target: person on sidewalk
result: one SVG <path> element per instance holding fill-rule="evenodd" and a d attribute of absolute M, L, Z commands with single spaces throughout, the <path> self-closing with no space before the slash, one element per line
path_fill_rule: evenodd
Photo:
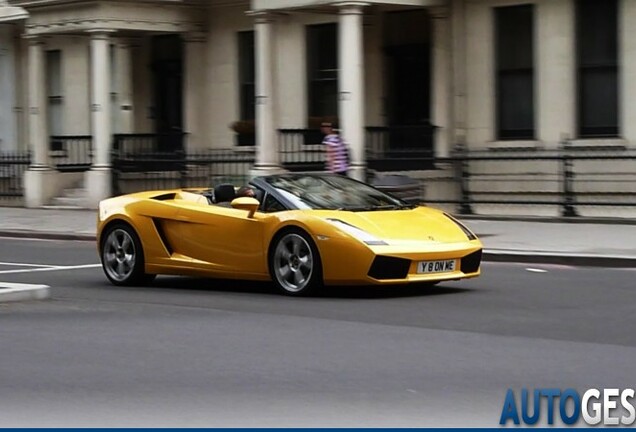
<path fill-rule="evenodd" d="M 325 135 L 322 144 L 326 146 L 326 153 L 327 157 L 326 164 L 326 169 L 330 172 L 345 176 L 347 175 L 349 160 L 348 150 L 346 144 L 334 128 L 333 124 L 329 122 L 323 122 L 321 125 L 321 132 Z"/>

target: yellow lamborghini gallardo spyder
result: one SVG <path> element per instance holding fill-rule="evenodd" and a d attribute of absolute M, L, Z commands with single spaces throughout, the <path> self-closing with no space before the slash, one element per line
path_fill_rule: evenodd
<path fill-rule="evenodd" d="M 429 283 L 475 277 L 480 274 L 482 244 L 468 228 L 448 214 L 432 208 L 410 204 L 361 182 L 339 175 L 295 173 L 258 177 L 249 182 L 253 197 L 236 195 L 236 186 L 222 183 L 213 189 L 185 189 L 143 192 L 106 199 L 99 204 L 97 243 L 104 271 L 109 280 L 115 285 L 132 285 L 150 283 L 157 274 L 171 274 L 254 280 L 271 280 L 282 293 L 289 295 L 304 295 L 324 285 L 353 285 Z"/>

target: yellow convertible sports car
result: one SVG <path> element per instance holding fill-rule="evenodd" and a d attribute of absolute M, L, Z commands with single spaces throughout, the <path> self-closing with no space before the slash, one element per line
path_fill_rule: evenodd
<path fill-rule="evenodd" d="M 480 274 L 482 244 L 468 228 L 448 214 L 431 208 L 409 204 L 363 183 L 338 175 L 297 173 L 257 177 L 249 183 L 255 197 L 237 196 L 235 185 L 221 184 L 212 189 L 182 189 L 136 193 L 103 200 L 99 206 L 97 241 L 103 268 L 108 279 L 116 285 L 132 285 L 148 283 L 158 274 L 190 275 L 252 280 L 270 280 L 286 295 L 304 295 L 323 285 L 399 284 L 417 282 L 431 283 L 475 277 Z"/>

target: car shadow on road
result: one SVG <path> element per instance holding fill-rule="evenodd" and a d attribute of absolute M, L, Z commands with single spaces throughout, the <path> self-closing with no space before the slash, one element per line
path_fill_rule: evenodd
<path fill-rule="evenodd" d="M 405 285 L 381 286 L 372 285 L 368 286 L 327 286 L 305 298 L 364 299 L 379 299 L 434 296 L 455 294 L 470 293 L 474 289 L 460 288 L 450 285 L 434 285 L 422 283 Z M 177 289 L 232 293 L 246 293 L 268 295 L 281 295 L 271 282 L 265 282 L 223 279 L 198 278 L 175 276 L 164 276 L 156 279 L 152 285 L 153 288 Z"/>

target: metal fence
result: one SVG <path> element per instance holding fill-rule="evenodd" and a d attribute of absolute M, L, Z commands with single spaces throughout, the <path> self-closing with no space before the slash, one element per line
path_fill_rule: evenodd
<path fill-rule="evenodd" d="M 434 167 L 433 148 L 433 139 L 436 128 L 429 124 L 409 126 L 365 127 L 366 158 L 368 167 L 373 170 L 381 172 L 392 171 L 409 171 L 430 169 Z M 324 147 L 322 143 L 324 136 L 318 129 L 279 129 L 279 150 L 283 167 L 291 171 L 318 171 L 324 169 L 326 156 Z"/>
<path fill-rule="evenodd" d="M 451 204 L 462 214 L 490 214 L 514 208 L 518 209 L 517 214 L 534 214 L 536 209 L 551 209 L 549 214 L 573 217 L 581 215 L 580 209 L 587 207 L 606 208 L 605 214 L 611 216 L 614 211 L 609 207 L 630 208 L 636 209 L 636 151 L 617 148 L 580 149 L 565 142 L 556 150 L 470 151 L 458 146 L 449 158 L 434 158 L 429 152 L 390 148 L 369 150 L 368 162 L 370 171 L 383 172 L 394 171 L 412 175 L 413 171 L 443 165 L 452 167 L 451 189 L 455 192 L 429 199 L 423 194 L 422 198 L 428 203 Z M 248 150 L 223 149 L 197 153 L 173 152 L 145 152 L 139 154 L 117 151 L 113 155 L 113 186 L 115 193 L 127 193 L 142 190 L 200 186 L 204 187 L 226 181 L 239 184 L 248 182 L 250 169 L 255 162 L 254 153 Z M 285 169 L 294 170 L 324 170 L 324 149 L 318 150 L 303 130 L 281 130 L 281 161 Z M 369 131 L 379 137 L 386 132 Z M 423 181 L 423 191 L 432 186 Z"/>
<path fill-rule="evenodd" d="M 437 159 L 436 163 L 445 162 L 453 164 L 460 193 L 458 199 L 441 199 L 428 201 L 434 203 L 456 204 L 461 214 L 482 214 L 485 206 L 502 208 L 521 207 L 528 209 L 543 207 L 558 208 L 560 216 L 571 217 L 580 216 L 583 207 L 605 208 L 604 214 L 612 217 L 613 208 L 636 208 L 636 151 L 623 148 L 581 147 L 574 146 L 569 142 L 563 142 L 557 150 L 467 151 L 462 147 L 458 147 L 449 159 Z"/>
<path fill-rule="evenodd" d="M 169 154 L 175 151 L 183 151 L 186 134 L 180 131 L 159 134 L 153 133 L 129 134 L 115 134 L 113 137 L 113 146 L 114 154 L 121 157 L 133 156 L 143 154 Z"/>
<path fill-rule="evenodd" d="M 319 130 L 309 129 L 279 129 L 279 151 L 281 163 L 283 167 L 291 171 L 319 171 L 324 169 L 326 157 L 325 151 L 322 143 L 324 136 Z"/>
<path fill-rule="evenodd" d="M 366 127 L 366 157 L 368 168 L 379 172 L 394 171 L 412 171 L 425 170 L 434 168 L 434 158 L 433 141 L 436 128 L 428 123 L 423 125 L 376 127 Z"/>
<path fill-rule="evenodd" d="M 50 148 L 49 153 L 52 166 L 57 170 L 63 172 L 78 172 L 90 170 L 93 155 L 92 150 L 92 139 L 91 135 L 83 136 L 50 136 Z"/>
<path fill-rule="evenodd" d="M 30 163 L 30 155 L 27 153 L 0 153 L 0 197 L 5 198 L 20 198 L 24 195 L 23 184 L 23 179 L 24 173 L 27 169 Z"/>
<path fill-rule="evenodd" d="M 206 187 L 223 182 L 231 182 L 237 184 L 247 183 L 249 176 L 249 171 L 255 162 L 254 154 L 248 151 L 238 152 L 231 149 L 220 149 L 200 152 L 186 153 L 182 151 L 169 153 L 161 152 L 136 154 L 132 153 L 122 154 L 116 151 L 113 156 L 113 190 L 115 194 L 129 193 L 146 190 L 191 187 Z"/>
<path fill-rule="evenodd" d="M 626 212 L 636 213 L 636 150 L 617 147 L 583 147 L 564 142 L 555 150 L 526 149 L 516 150 L 468 151 L 462 146 L 457 146 L 449 158 L 434 158 L 430 151 L 391 147 L 387 140 L 390 132 L 384 129 L 367 128 L 367 160 L 370 172 L 400 172 L 415 177 L 413 171 L 442 166 L 451 167 L 448 178 L 442 179 L 449 191 L 431 195 L 426 193 L 434 180 L 422 180 L 422 197 L 426 202 L 453 205 L 461 214 L 510 214 L 509 209 L 516 209 L 516 214 L 535 214 L 537 209 L 551 209 L 549 214 L 570 217 L 589 216 L 592 208 L 600 215 L 611 217 Z M 161 146 L 155 135 L 120 136 L 113 153 L 113 190 L 118 194 L 146 190 L 185 187 L 206 187 L 221 182 L 246 183 L 255 160 L 253 150 L 243 149 L 208 150 L 196 153 L 157 151 Z M 313 130 L 280 130 L 281 160 L 283 167 L 289 170 L 324 170 L 324 148 L 315 142 L 323 140 Z M 91 141 L 89 136 L 66 137 L 51 137 L 52 164 L 60 171 L 88 169 L 91 158 Z M 23 197 L 23 176 L 30 163 L 30 155 L 26 153 L 0 153 L 0 197 L 13 199 Z"/>

